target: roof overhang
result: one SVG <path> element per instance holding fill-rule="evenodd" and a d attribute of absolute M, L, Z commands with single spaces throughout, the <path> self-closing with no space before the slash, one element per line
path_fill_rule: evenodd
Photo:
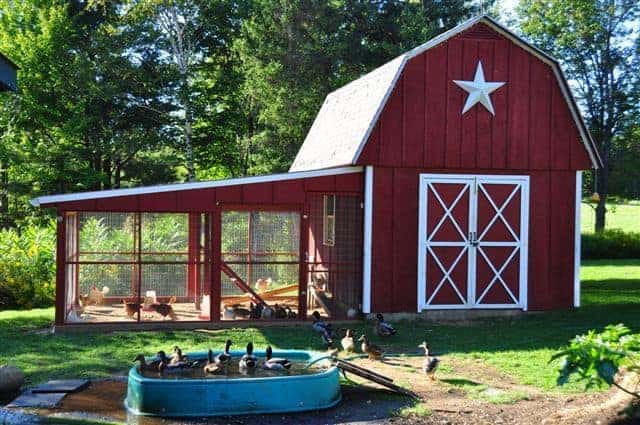
<path fill-rule="evenodd" d="M 31 205 L 38 207 L 43 207 L 50 206 L 61 203 L 88 200 L 140 195 L 179 191 L 203 189 L 282 181 L 356 173 L 361 173 L 364 168 L 357 166 L 349 166 L 347 167 L 341 167 L 310 171 L 285 173 L 268 175 L 198 182 L 180 183 L 163 185 L 118 189 L 99 191 L 83 192 L 68 194 L 59 194 L 39 197 L 35 198 L 30 201 Z"/>

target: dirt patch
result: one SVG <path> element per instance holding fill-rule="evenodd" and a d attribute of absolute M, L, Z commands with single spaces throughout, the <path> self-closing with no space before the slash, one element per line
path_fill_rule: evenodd
<path fill-rule="evenodd" d="M 403 425 L 420 424 L 575 424 L 638 423 L 620 413 L 630 402 L 629 396 L 615 389 L 603 393 L 559 395 L 546 393 L 536 388 L 519 384 L 515 380 L 480 361 L 451 359 L 444 356 L 435 382 L 429 381 L 419 370 L 422 360 L 418 357 L 397 357 L 386 359 L 385 364 L 364 359 L 354 361 L 361 366 L 373 369 L 394 379 L 395 383 L 419 394 L 423 399 L 419 404 L 350 375 L 351 383 L 343 386 L 343 401 L 335 408 L 323 411 L 284 415 L 259 415 L 187 420 L 174 420 L 129 416 L 122 406 L 126 394 L 126 383 L 121 381 L 95 381 L 81 393 L 67 395 L 57 410 L 42 413 L 105 419 L 148 425 L 163 424 L 250 424 L 271 425 L 361 423 L 382 424 L 399 423 Z"/>

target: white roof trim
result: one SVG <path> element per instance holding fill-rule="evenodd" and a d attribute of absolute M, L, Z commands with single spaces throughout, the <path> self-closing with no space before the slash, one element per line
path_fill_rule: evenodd
<path fill-rule="evenodd" d="M 318 170 L 286 173 L 210 181 L 172 184 L 131 188 L 118 189 L 99 191 L 83 192 L 68 194 L 59 194 L 34 198 L 30 202 L 33 206 L 37 206 L 66 202 L 108 198 L 168 192 L 212 188 L 281 181 L 346 174 L 357 173 L 363 172 L 363 167 L 355 166 L 346 166 L 348 167 L 330 168 Z"/>

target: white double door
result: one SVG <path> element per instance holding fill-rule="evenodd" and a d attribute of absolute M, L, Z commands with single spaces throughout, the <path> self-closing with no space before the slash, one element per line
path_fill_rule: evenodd
<path fill-rule="evenodd" d="M 422 174 L 420 178 L 419 209 L 418 287 L 418 310 L 433 309 L 505 308 L 527 309 L 527 256 L 529 189 L 529 176 Z"/>

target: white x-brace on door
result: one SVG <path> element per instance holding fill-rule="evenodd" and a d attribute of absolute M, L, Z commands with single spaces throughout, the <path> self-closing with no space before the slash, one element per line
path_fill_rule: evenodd
<path fill-rule="evenodd" d="M 418 270 L 418 311 L 426 309 L 512 308 L 527 309 L 527 260 L 529 176 L 422 174 L 420 178 Z"/>

